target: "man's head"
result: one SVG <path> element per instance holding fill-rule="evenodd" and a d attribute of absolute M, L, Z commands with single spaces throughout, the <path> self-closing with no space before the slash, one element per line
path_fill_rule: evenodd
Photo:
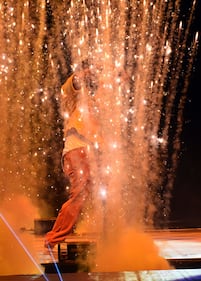
<path fill-rule="evenodd" d="M 98 88 L 99 84 L 99 76 L 101 73 L 101 67 L 97 64 L 91 59 L 84 59 L 86 60 L 82 60 L 80 64 L 75 68 L 75 74 L 78 75 L 83 85 L 89 92 L 89 94 L 94 95 Z"/>

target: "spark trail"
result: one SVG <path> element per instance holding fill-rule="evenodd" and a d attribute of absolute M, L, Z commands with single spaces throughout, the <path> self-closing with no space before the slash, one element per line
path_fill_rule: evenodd
<path fill-rule="evenodd" d="M 186 92 L 200 35 L 191 29 L 197 1 L 188 1 L 188 9 L 184 12 L 182 1 L 178 0 L 163 1 L 159 0 L 130 1 L 126 0 L 107 0 L 59 1 L 61 2 L 40 0 L 36 2 L 25 0 L 15 4 L 12 0 L 0 4 L 0 90 L 1 94 L 0 113 L 0 122 L 2 151 L 0 177 L 0 186 L 1 200 L 6 197 L 13 201 L 17 193 L 23 194 L 45 206 L 44 201 L 55 203 L 55 192 L 58 196 L 61 176 L 60 163 L 62 135 L 62 122 L 59 111 L 60 88 L 70 70 L 70 64 L 73 68 L 85 58 L 89 58 L 98 78 L 98 89 L 94 97 L 94 113 L 100 121 L 101 131 L 104 138 L 99 174 L 96 179 L 97 190 L 94 194 L 97 208 L 102 205 L 102 198 L 99 191 L 104 187 L 104 209 L 101 214 L 105 229 L 109 232 L 117 233 L 125 227 L 148 228 L 168 218 L 172 187 L 176 168 L 183 122 L 183 110 L 186 99 Z M 95 220 L 97 229 L 101 219 L 99 211 Z M 44 206 L 40 213 L 49 213 Z"/>

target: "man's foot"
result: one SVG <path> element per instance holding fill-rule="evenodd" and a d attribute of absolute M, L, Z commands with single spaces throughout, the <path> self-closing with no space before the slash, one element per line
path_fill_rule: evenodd
<path fill-rule="evenodd" d="M 48 240 L 45 240 L 44 245 L 45 248 L 52 249 L 54 248 L 55 244 L 52 243 L 47 241 Z"/>

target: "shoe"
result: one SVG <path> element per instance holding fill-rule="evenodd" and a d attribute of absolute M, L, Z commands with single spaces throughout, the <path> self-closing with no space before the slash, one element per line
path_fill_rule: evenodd
<path fill-rule="evenodd" d="M 52 249 L 54 248 L 55 244 L 52 243 L 47 241 L 48 240 L 45 240 L 44 245 L 45 248 Z"/>

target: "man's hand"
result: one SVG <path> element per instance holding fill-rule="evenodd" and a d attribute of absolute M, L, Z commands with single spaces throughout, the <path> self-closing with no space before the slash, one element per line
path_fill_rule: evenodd
<path fill-rule="evenodd" d="M 73 86 L 75 89 L 76 90 L 80 90 L 82 85 L 81 86 L 82 82 L 81 84 L 81 77 L 80 79 L 79 75 L 75 74 L 74 75 L 72 80 Z"/>

